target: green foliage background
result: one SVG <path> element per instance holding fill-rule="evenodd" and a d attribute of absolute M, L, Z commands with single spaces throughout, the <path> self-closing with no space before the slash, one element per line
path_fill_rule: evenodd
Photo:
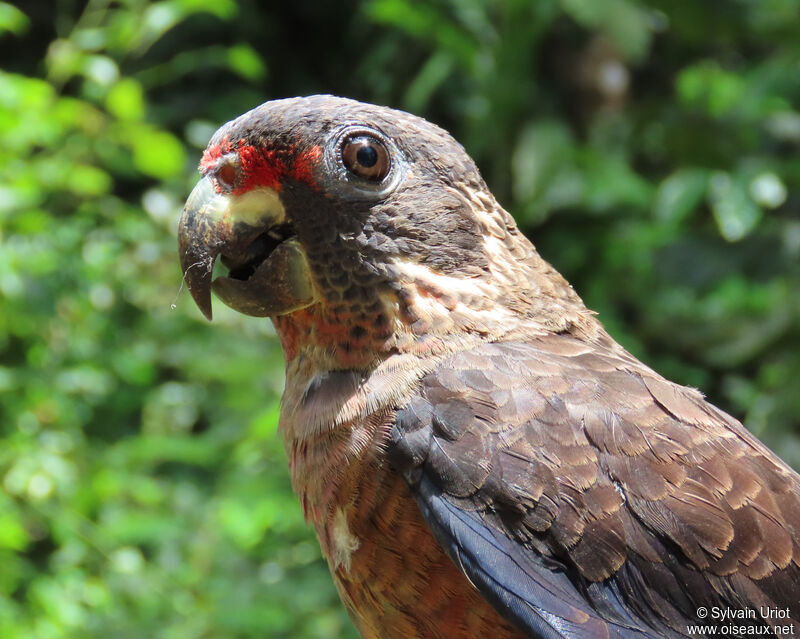
<path fill-rule="evenodd" d="M 260 3 L 253 0 L 63 0 L 0 5 L 0 603 L 1 638 L 354 638 L 290 488 L 282 446 L 275 432 L 283 362 L 269 322 L 237 315 L 218 305 L 213 326 L 204 321 L 181 287 L 174 234 L 183 200 L 192 187 L 201 150 L 217 125 L 270 98 L 326 91 L 412 110 L 448 128 L 475 157 L 498 198 L 511 210 L 544 255 L 568 277 L 618 340 L 671 379 L 703 388 L 713 401 L 737 416 L 797 468 L 800 462 L 800 4 L 795 0 L 389 0 Z"/>

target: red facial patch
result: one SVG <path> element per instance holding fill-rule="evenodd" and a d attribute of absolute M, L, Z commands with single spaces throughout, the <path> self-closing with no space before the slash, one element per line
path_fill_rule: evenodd
<path fill-rule="evenodd" d="M 319 145 L 298 154 L 294 146 L 282 149 L 267 149 L 251 145 L 243 138 L 233 145 L 227 137 L 220 142 L 207 148 L 200 163 L 200 169 L 204 174 L 217 169 L 222 158 L 232 152 L 238 155 L 238 169 L 239 173 L 233 193 L 242 194 L 258 187 L 267 187 L 279 191 L 287 179 L 303 182 L 316 189 L 320 188 L 313 179 L 313 171 L 322 155 L 322 151 Z"/>
<path fill-rule="evenodd" d="M 199 169 L 204 174 L 214 169 L 217 165 L 221 157 L 231 151 L 231 146 L 229 138 L 225 136 L 220 143 L 207 147 L 202 156 Z"/>
<path fill-rule="evenodd" d="M 264 186 L 280 191 L 282 179 L 287 172 L 286 161 L 288 153 L 271 150 L 263 150 L 254 146 L 245 144 L 243 139 L 238 149 L 241 166 L 241 174 L 238 185 L 234 192 L 239 195 L 254 188 Z"/>
<path fill-rule="evenodd" d="M 292 170 L 292 176 L 295 180 L 306 183 L 317 188 L 313 178 L 313 169 L 318 163 L 322 155 L 321 147 L 315 146 L 296 157 Z"/>

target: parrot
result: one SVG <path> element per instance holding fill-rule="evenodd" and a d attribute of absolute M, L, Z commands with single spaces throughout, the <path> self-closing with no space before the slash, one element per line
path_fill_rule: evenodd
<path fill-rule="evenodd" d="M 494 197 L 465 149 L 441 127 L 402 111 L 328 94 L 269 101 L 223 125 L 213 136 L 200 161 L 201 178 L 186 201 L 178 228 L 179 261 L 192 298 L 210 321 L 212 293 L 236 312 L 272 320 L 285 358 L 285 381 L 279 421 L 293 486 L 308 524 L 314 529 L 341 599 L 363 639 L 588 639 L 646 639 L 720 635 L 793 634 L 800 624 L 800 476 L 734 418 L 706 401 L 700 391 L 668 381 L 618 345 L 561 274 L 545 261 Z"/>

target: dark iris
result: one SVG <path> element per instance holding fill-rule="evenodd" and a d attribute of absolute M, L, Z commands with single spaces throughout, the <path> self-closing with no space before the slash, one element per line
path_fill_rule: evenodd
<path fill-rule="evenodd" d="M 373 146 L 361 146 L 356 153 L 356 159 L 361 166 L 369 168 L 374 166 L 378 161 L 378 153 Z"/>
<path fill-rule="evenodd" d="M 366 134 L 360 133 L 351 135 L 345 139 L 341 147 L 341 159 L 346 169 L 355 176 L 374 182 L 381 182 L 389 174 L 391 166 L 390 154 L 383 142 L 376 138 Z"/>

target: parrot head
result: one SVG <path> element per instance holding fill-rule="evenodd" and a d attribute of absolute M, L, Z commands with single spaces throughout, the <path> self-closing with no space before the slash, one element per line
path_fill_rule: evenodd
<path fill-rule="evenodd" d="M 457 330 L 489 332 L 498 312 L 530 314 L 531 299 L 551 296 L 558 307 L 575 303 L 576 295 L 563 293 L 564 282 L 537 254 L 517 229 L 510 215 L 497 205 L 470 157 L 448 133 L 423 119 L 404 112 L 331 96 L 314 96 L 268 102 L 223 125 L 211 139 L 200 164 L 202 178 L 188 198 L 179 226 L 179 249 L 184 278 L 197 305 L 211 319 L 211 291 L 231 308 L 248 315 L 273 317 L 289 356 L 306 342 L 341 353 L 396 351 L 402 343 Z M 227 274 L 212 278 L 217 258 L 227 267 Z M 537 286 L 527 272 L 530 268 L 542 275 Z"/>

